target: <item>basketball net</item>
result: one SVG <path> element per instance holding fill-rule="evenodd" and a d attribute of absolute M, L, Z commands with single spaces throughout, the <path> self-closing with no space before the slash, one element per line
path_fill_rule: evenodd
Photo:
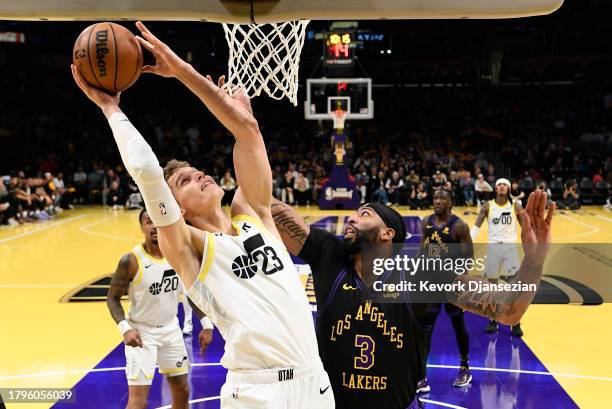
<path fill-rule="evenodd" d="M 293 104 L 297 106 L 298 76 L 300 55 L 304 42 L 305 30 L 310 20 L 302 20 L 276 23 L 243 25 L 222 23 L 229 48 L 228 75 L 227 84 L 232 84 L 238 87 L 227 88 L 231 95 L 241 88 L 251 98 L 259 96 L 263 90 L 272 98 L 279 100 L 286 96 Z"/>
<path fill-rule="evenodd" d="M 347 112 L 341 109 L 337 109 L 334 111 L 332 111 L 333 120 L 334 124 L 334 129 L 341 133 L 344 128 L 344 125 L 346 117 Z"/>

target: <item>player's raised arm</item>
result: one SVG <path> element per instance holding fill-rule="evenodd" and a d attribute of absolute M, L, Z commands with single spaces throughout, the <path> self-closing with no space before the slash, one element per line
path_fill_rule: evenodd
<path fill-rule="evenodd" d="M 270 211 L 270 206 L 272 195 L 272 175 L 263 138 L 259 130 L 258 124 L 252 113 L 249 99 L 241 89 L 232 97 L 223 89 L 224 81 L 222 77 L 216 85 L 209 77 L 202 76 L 190 65 L 177 56 L 170 48 L 151 33 L 141 22 L 137 22 L 137 26 L 143 37 L 137 37 L 138 41 L 155 56 L 156 62 L 155 66 L 146 66 L 142 71 L 153 73 L 167 77 L 175 77 L 191 90 L 206 106 L 217 119 L 234 135 L 236 142 L 234 149 L 234 165 L 238 184 L 247 201 L 264 222 L 271 222 Z"/>
<path fill-rule="evenodd" d="M 521 221 L 522 229 L 521 234 L 525 255 L 523 261 L 514 281 L 518 283 L 539 285 L 541 277 L 543 266 L 551 239 L 551 225 L 555 209 L 554 203 L 548 208 L 548 214 L 544 214 L 547 200 L 547 193 L 538 190 L 530 194 L 527 206 L 517 214 Z M 468 291 L 448 293 L 448 301 L 468 311 L 481 315 L 508 325 L 513 325 L 518 323 L 535 296 L 536 291 L 512 291 L 503 292 L 499 291 Z M 489 282 L 484 279 L 463 274 L 455 279 L 461 281 L 469 288 L 469 283 L 484 284 Z"/>
<path fill-rule="evenodd" d="M 310 226 L 304 220 L 292 207 L 272 197 L 271 211 L 273 220 L 285 246 L 290 253 L 297 256 L 301 251 L 310 233 Z"/>
<path fill-rule="evenodd" d="M 76 67 L 72 64 L 71 69 L 75 81 L 88 98 L 94 102 L 102 111 L 107 118 L 125 167 L 138 186 L 144 200 L 149 216 L 159 231 L 159 244 L 165 257 L 173 267 L 181 276 L 186 286 L 190 287 L 199 269 L 200 258 L 195 249 L 203 247 L 197 240 L 203 241 L 202 235 L 193 234 L 183 219 L 179 206 L 164 178 L 162 169 L 150 146 L 119 108 L 119 94 L 111 95 L 89 85 L 84 79 Z"/>

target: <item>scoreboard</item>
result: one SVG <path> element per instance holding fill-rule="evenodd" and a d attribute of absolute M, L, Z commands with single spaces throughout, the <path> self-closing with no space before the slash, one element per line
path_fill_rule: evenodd
<path fill-rule="evenodd" d="M 325 42 L 325 47 L 324 66 L 352 66 L 354 63 L 354 48 L 353 33 L 348 31 L 344 32 L 340 30 L 335 32 L 331 32 L 327 34 Z"/>

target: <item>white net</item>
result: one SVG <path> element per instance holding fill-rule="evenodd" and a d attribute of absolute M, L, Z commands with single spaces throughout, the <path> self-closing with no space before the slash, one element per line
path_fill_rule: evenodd
<path fill-rule="evenodd" d="M 297 106 L 298 76 L 300 55 L 304 42 L 306 26 L 309 20 L 302 20 L 276 23 L 240 25 L 222 23 L 229 48 L 228 73 L 228 84 L 233 84 L 243 88 L 250 98 L 260 95 L 263 90 L 272 98 L 279 100 L 286 96 L 293 104 Z"/>

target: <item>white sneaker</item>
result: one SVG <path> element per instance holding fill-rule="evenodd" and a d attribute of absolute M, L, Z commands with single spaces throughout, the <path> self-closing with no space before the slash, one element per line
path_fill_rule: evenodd
<path fill-rule="evenodd" d="M 192 320 L 190 319 L 184 321 L 183 334 L 186 335 L 191 335 L 193 331 L 193 327 Z"/>

